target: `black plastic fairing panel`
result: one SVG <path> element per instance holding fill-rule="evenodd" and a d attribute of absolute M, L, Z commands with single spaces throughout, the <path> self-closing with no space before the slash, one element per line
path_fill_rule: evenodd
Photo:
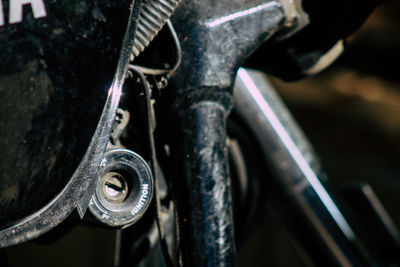
<path fill-rule="evenodd" d="M 102 113 L 106 98 L 116 70 L 119 52 L 128 19 L 130 1 L 86 0 L 31 0 L 22 5 L 22 1 L 10 0 L 0 0 L 0 168 L 0 230 L 39 210 L 55 197 L 66 186 L 85 154 Z"/>

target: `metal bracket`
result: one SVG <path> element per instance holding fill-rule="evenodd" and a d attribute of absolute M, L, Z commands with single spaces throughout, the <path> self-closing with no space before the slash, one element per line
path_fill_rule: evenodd
<path fill-rule="evenodd" d="M 290 37 L 305 27 L 310 22 L 308 14 L 304 10 L 302 6 L 302 0 L 281 0 L 280 2 L 284 10 L 286 19 L 284 25 L 286 29 L 285 29 L 278 35 L 277 39 L 282 40 Z"/>

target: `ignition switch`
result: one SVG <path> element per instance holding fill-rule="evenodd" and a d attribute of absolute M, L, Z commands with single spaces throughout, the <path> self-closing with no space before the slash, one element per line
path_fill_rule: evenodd
<path fill-rule="evenodd" d="M 129 150 L 123 149 L 115 149 L 106 152 L 102 165 L 98 173 L 98 181 L 96 187 L 95 193 L 92 197 L 89 206 L 89 210 L 96 219 L 109 226 L 116 227 L 125 227 L 134 223 L 143 216 L 151 201 L 153 189 L 153 178 L 149 167 L 145 160 L 135 153 Z"/>

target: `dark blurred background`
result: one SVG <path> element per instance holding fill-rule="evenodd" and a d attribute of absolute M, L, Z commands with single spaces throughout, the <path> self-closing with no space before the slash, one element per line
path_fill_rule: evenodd
<path fill-rule="evenodd" d="M 336 63 L 318 75 L 301 81 L 288 83 L 272 78 L 273 83 L 313 145 L 332 184 L 339 189 L 347 184 L 357 181 L 366 181 L 371 185 L 397 224 L 400 225 L 400 72 L 398 65 L 400 61 L 400 1 L 393 0 L 387 2 L 372 14 L 363 28 L 347 40 L 347 50 Z M 31 243 L 6 249 L 8 260 L 12 266 L 111 266 L 114 237 L 112 231 L 99 230 L 79 227 L 49 247 Z M 293 243 L 272 208 L 266 205 L 265 212 L 260 212 L 259 217 L 262 221 L 251 233 L 241 250 L 238 257 L 239 266 L 303 266 L 301 259 L 295 251 Z"/>

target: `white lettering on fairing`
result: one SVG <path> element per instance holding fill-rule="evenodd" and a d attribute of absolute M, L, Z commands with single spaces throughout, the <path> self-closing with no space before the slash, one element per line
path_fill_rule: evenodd
<path fill-rule="evenodd" d="M 37 19 L 48 16 L 47 15 L 46 8 L 43 0 L 9 0 L 9 24 L 12 24 L 21 23 L 23 19 L 23 6 L 26 5 L 30 5 L 32 10 L 33 18 Z M 4 10 L 3 5 L 1 0 L 0 1 L 0 26 L 3 26 L 5 23 Z"/>

